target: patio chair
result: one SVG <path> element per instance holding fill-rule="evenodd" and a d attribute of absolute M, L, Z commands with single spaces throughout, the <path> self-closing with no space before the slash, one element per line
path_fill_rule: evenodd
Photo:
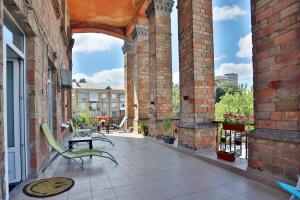
<path fill-rule="evenodd" d="M 298 181 L 296 187 L 292 186 L 282 182 L 277 182 L 277 183 L 282 189 L 286 191 L 292 195 L 290 198 L 290 200 L 293 200 L 300 199 L 300 174 L 298 174 Z"/>
<path fill-rule="evenodd" d="M 94 133 L 93 134 L 91 129 L 75 129 L 75 127 L 72 120 L 70 120 L 71 131 L 74 133 L 75 137 L 88 137 L 86 136 L 92 137 L 92 140 L 95 141 L 101 141 L 110 143 L 113 146 L 115 146 L 113 142 L 110 139 L 106 138 L 104 134 Z"/>
<path fill-rule="evenodd" d="M 57 153 L 45 167 L 43 170 L 44 171 L 51 163 L 53 161 L 59 156 L 61 156 L 67 159 L 71 160 L 78 165 L 83 169 L 84 169 L 84 163 L 82 158 L 85 157 L 94 156 L 101 157 L 109 159 L 115 163 L 117 165 L 119 164 L 118 163 L 114 157 L 109 153 L 105 151 L 93 149 L 82 149 L 74 151 L 73 152 L 73 148 L 69 148 L 69 146 L 66 148 L 62 147 L 55 139 L 47 123 L 45 123 L 41 125 L 42 132 L 43 132 L 46 138 L 48 143 Z M 77 159 L 80 159 L 81 163 L 77 162 L 76 158 Z"/>

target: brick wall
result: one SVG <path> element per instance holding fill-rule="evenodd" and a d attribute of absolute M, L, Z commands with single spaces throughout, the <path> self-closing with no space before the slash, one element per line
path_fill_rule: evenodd
<path fill-rule="evenodd" d="M 300 170 L 300 150 L 299 146 L 300 138 L 300 56 L 300 44 L 298 40 L 300 37 L 300 2 L 296 0 L 277 1 L 257 0 L 251 1 L 252 13 L 253 53 L 255 113 L 255 131 L 250 135 L 249 146 L 249 167 L 290 179 L 296 179 L 296 175 Z"/>
<path fill-rule="evenodd" d="M 213 41 L 212 18 L 212 0 L 178 0 L 179 24 L 179 51 L 180 73 L 180 97 L 181 107 L 180 120 L 178 132 L 178 141 L 180 145 L 184 145 L 193 148 L 210 148 L 215 147 L 216 126 L 211 123 L 214 119 L 215 107 L 215 92 L 214 69 Z"/>
<path fill-rule="evenodd" d="M 300 130 L 300 99 L 300 94 L 299 90 L 300 80 L 300 56 L 299 52 L 300 48 L 300 43 L 296 41 L 300 36 L 300 2 L 295 0 L 269 2 L 260 0 L 262 1 L 252 1 L 252 5 L 253 47 L 253 55 L 254 78 L 255 114 L 256 118 L 255 123 L 256 128 L 261 128 L 287 130 Z M 270 85 L 276 83 L 277 80 L 279 84 L 278 90 Z"/>
<path fill-rule="evenodd" d="M 299 132 L 293 131 L 287 132 L 283 132 L 279 130 L 275 131 L 265 130 L 258 130 L 254 136 L 249 137 L 249 160 L 248 165 L 253 169 L 258 170 L 265 173 L 265 176 L 269 174 L 285 178 L 296 181 L 298 180 L 297 175 L 300 170 L 300 137 Z"/>
<path fill-rule="evenodd" d="M 149 4 L 146 13 L 149 23 L 149 53 L 150 79 L 151 90 L 150 98 L 152 103 L 151 106 L 151 121 L 150 134 L 154 136 L 163 134 L 159 126 L 160 121 L 165 117 L 172 117 L 173 110 L 172 107 L 172 58 L 171 35 L 171 21 L 170 14 L 172 10 L 174 2 L 173 0 L 169 0 L 157 1 L 152 0 Z"/>
<path fill-rule="evenodd" d="M 62 140 L 68 132 L 66 129 L 61 129 L 61 123 L 63 122 L 62 109 L 68 98 L 64 98 L 65 103 L 61 101 L 63 93 L 58 82 L 61 69 L 70 69 L 71 57 L 71 50 L 69 46 L 69 42 L 70 34 L 68 30 L 68 14 L 64 18 L 62 13 L 56 15 L 56 11 L 62 8 L 55 8 L 52 1 L 43 0 L 39 1 L 32 1 L 32 9 L 26 6 L 24 1 L 18 0 L 13 1 L 5 1 L 5 6 L 20 25 L 26 35 L 27 57 L 27 83 L 28 123 L 28 128 L 30 155 L 30 166 L 32 173 L 36 173 L 48 159 L 49 155 L 48 145 L 40 130 L 41 123 L 47 122 L 48 115 L 47 104 L 47 86 L 48 68 L 51 67 L 54 73 L 53 82 L 54 80 L 53 89 L 54 93 L 53 98 L 53 117 L 54 115 L 53 125 L 57 139 Z M 66 116 L 70 114 L 66 113 Z"/>
<path fill-rule="evenodd" d="M 148 26 L 147 22 L 142 18 L 138 25 L 136 25 L 135 29 L 132 34 L 132 36 L 134 47 L 134 105 L 135 112 L 134 125 L 134 131 L 138 133 L 138 124 L 140 120 L 146 120 L 149 118 L 148 115 L 150 108 L 150 87 L 149 80 L 150 82 L 149 71 L 149 37 Z"/>
<path fill-rule="evenodd" d="M 131 42 L 126 41 L 122 49 L 124 54 L 125 78 L 125 92 L 126 98 L 125 96 L 126 102 L 125 104 L 126 108 L 126 117 L 127 115 L 126 128 L 128 129 L 133 126 L 134 112 L 134 54 L 133 43 Z"/>

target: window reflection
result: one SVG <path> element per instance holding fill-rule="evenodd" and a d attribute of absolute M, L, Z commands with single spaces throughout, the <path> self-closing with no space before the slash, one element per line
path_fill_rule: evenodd
<path fill-rule="evenodd" d="M 5 14 L 4 17 L 4 23 L 3 34 L 5 39 L 9 42 L 13 44 L 22 52 L 24 52 L 24 35 L 22 32 L 12 20 Z"/>

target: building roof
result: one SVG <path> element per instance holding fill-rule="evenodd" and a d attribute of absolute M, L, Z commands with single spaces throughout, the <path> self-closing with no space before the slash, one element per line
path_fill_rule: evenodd
<path fill-rule="evenodd" d="M 75 89 L 107 89 L 109 87 L 113 90 L 124 90 L 124 85 L 107 85 L 107 83 L 77 83 L 73 82 L 72 84 L 72 88 Z"/>

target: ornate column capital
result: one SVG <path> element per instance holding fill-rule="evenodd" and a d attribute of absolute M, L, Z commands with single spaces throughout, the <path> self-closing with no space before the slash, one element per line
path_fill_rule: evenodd
<path fill-rule="evenodd" d="M 137 24 L 131 35 L 133 40 L 136 40 L 137 38 L 148 39 L 149 35 L 149 30 L 148 26 L 142 25 Z"/>
<path fill-rule="evenodd" d="M 122 47 L 123 54 L 127 54 L 126 53 L 130 54 L 134 54 L 134 46 L 133 42 L 125 41 L 124 40 L 124 45 Z"/>
<path fill-rule="evenodd" d="M 173 8 L 174 2 L 174 0 L 151 0 L 151 1 L 148 6 L 145 12 L 146 15 L 149 19 L 153 14 L 163 15 L 167 15 L 167 16 L 171 14 Z"/>

